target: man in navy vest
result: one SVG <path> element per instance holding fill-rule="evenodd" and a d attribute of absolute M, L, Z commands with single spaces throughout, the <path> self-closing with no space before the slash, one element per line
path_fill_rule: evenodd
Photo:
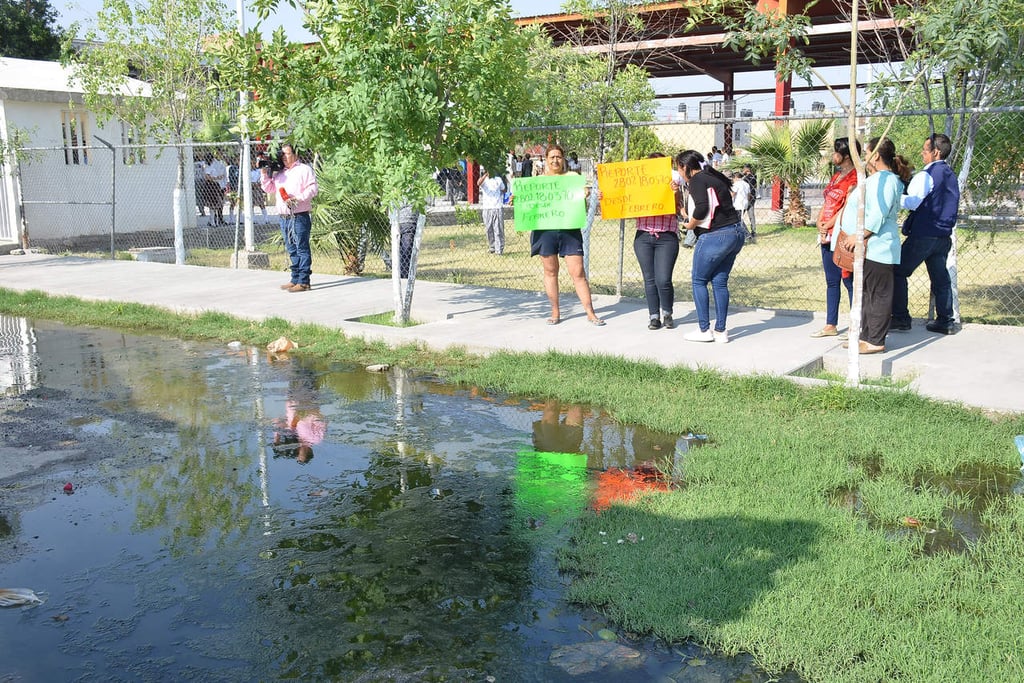
<path fill-rule="evenodd" d="M 952 286 L 946 262 L 952 243 L 951 235 L 957 220 L 960 192 L 957 177 L 946 161 L 951 152 L 951 139 L 943 134 L 932 134 L 923 143 L 922 156 L 925 166 L 923 170 L 915 174 L 901 200 L 901 207 L 912 210 L 901 230 L 907 237 L 902 246 L 900 262 L 894 267 L 894 285 L 892 319 L 890 330 L 911 330 L 911 318 L 908 308 L 908 278 L 922 262 L 926 265 L 936 306 L 936 319 L 925 326 L 928 331 L 943 334 L 952 334 L 956 332 L 952 300 Z"/>

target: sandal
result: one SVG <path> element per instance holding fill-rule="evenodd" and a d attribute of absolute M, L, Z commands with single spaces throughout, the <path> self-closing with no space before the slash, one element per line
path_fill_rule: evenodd
<path fill-rule="evenodd" d="M 593 318 L 595 319 L 588 319 L 588 320 L 592 325 L 597 326 L 605 326 L 606 324 L 604 320 L 597 318 Z"/>
<path fill-rule="evenodd" d="M 550 318 L 546 321 L 548 325 L 558 325 L 560 322 L 560 318 Z"/>

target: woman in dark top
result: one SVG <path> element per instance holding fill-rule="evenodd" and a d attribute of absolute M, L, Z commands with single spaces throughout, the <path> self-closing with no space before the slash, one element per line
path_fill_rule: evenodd
<path fill-rule="evenodd" d="M 676 159 L 677 165 L 689 187 L 688 217 L 684 228 L 695 231 L 697 238 L 691 271 L 693 297 L 700 329 L 684 336 L 687 341 L 728 343 L 726 323 L 729 300 L 728 279 L 737 255 L 743 247 L 746 237 L 746 231 L 732 202 L 730 180 L 709 164 L 699 152 L 688 150 L 679 154 Z M 714 292 L 716 320 L 713 332 L 710 324 L 709 293 L 708 288 L 709 282 Z"/>

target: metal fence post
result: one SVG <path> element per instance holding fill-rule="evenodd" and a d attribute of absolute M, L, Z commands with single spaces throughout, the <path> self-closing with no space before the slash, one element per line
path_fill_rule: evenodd
<path fill-rule="evenodd" d="M 620 217 L 619 224 L 619 254 L 618 275 L 616 285 L 616 295 L 621 297 L 623 289 L 625 252 L 625 219 Z M 631 126 L 630 122 L 618 106 L 613 101 L 612 105 L 623 124 L 624 128 L 624 137 L 623 160 L 624 162 L 629 160 L 629 147 Z"/>
<path fill-rule="evenodd" d="M 111 214 L 110 237 L 110 255 L 111 261 L 115 259 L 116 208 L 116 151 L 113 145 L 97 135 L 92 135 L 95 139 L 110 150 L 112 155 L 111 176 Z"/>

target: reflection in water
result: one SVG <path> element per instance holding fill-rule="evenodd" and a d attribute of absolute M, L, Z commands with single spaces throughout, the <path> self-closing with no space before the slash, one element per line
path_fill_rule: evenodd
<path fill-rule="evenodd" d="M 985 512 L 991 503 L 1019 493 L 1024 482 L 1020 474 L 996 467 L 988 468 L 973 467 L 947 475 L 929 474 L 916 476 L 914 483 L 914 489 L 928 489 L 945 498 L 957 502 L 957 507 L 945 507 L 940 519 L 927 521 L 909 517 L 904 518 L 899 526 L 888 524 L 877 518 L 865 503 L 859 488 L 842 488 L 832 493 L 831 499 L 834 504 L 865 518 L 874 528 L 888 528 L 888 532 L 895 538 L 921 538 L 921 552 L 929 555 L 945 553 L 967 553 L 989 532 L 984 520 Z M 882 471 L 881 463 L 873 461 L 863 468 L 869 480 L 878 477 Z"/>
<path fill-rule="evenodd" d="M 294 457 L 299 464 L 307 464 L 313 457 L 313 446 L 322 442 L 326 434 L 327 425 L 320 409 L 320 401 L 315 385 L 315 376 L 312 370 L 299 364 L 293 364 L 293 375 L 289 381 L 285 416 L 274 421 L 273 449 L 275 456 Z"/>
<path fill-rule="evenodd" d="M 67 395 L 67 424 L 91 451 L 92 467 L 75 464 L 76 496 L 54 496 L 18 511 L 16 528 L 0 526 L 0 534 L 15 538 L 16 553 L 1 556 L 5 581 L 49 592 L 48 604 L 0 623 L 0 677 L 33 680 L 98 679 L 239 681 L 262 680 L 449 680 L 576 681 L 564 667 L 567 652 L 596 642 L 590 635 L 610 625 L 565 603 L 553 552 L 567 539 L 566 523 L 591 501 L 595 471 L 683 458 L 687 442 L 615 422 L 602 412 L 552 403 L 538 406 L 478 396 L 399 370 L 377 374 L 286 358 L 271 362 L 254 349 L 237 351 L 205 345 L 43 324 L 33 326 L 39 354 L 28 359 L 47 394 Z M 675 653 L 649 644 L 615 650 L 610 663 L 585 677 L 589 681 L 623 680 L 621 666 L 643 664 L 628 680 L 659 680 L 686 667 Z M 744 659 L 715 659 L 702 655 L 719 678 L 768 680 Z M 275 457 L 275 433 L 316 447 L 316 458 Z M 24 652 L 48 652 L 47 657 L 25 658 Z"/>
<path fill-rule="evenodd" d="M 38 381 L 36 363 L 36 341 L 33 328 L 26 319 L 0 315 L 0 393 L 16 395 L 35 388 Z"/>

